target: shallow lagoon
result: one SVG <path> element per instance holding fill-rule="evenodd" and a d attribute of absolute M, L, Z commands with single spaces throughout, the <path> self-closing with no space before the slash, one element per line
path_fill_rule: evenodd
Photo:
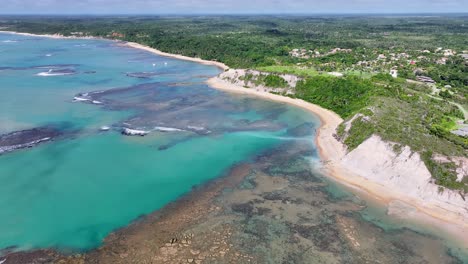
<path fill-rule="evenodd" d="M 227 214 L 233 214 L 232 226 L 247 226 L 235 233 L 233 241 L 245 246 L 245 241 L 258 241 L 247 248 L 260 260 L 274 262 L 284 259 L 301 262 L 319 258 L 337 261 L 357 252 L 346 238 L 343 226 L 354 225 L 365 241 L 366 251 L 375 254 L 391 246 L 400 261 L 421 261 L 425 242 L 441 256 L 441 260 L 458 262 L 449 255 L 444 241 L 431 235 L 416 233 L 391 222 L 394 228 L 383 229 L 377 225 L 385 215 L 371 207 L 363 211 L 365 203 L 341 187 L 321 177 L 314 169 L 319 160 L 312 140 L 319 120 L 302 110 L 286 105 L 238 95 L 233 96 L 210 88 L 203 83 L 206 78 L 217 74 L 219 70 L 213 67 L 161 57 L 142 51 L 123 47 L 114 42 L 99 40 L 61 40 L 0 34 L 0 134 L 43 126 L 51 126 L 63 132 L 64 136 L 29 149 L 20 150 L 0 156 L 0 248 L 26 249 L 49 248 L 70 251 L 88 250 L 99 246 L 106 235 L 143 215 L 151 213 L 205 182 L 226 174 L 229 169 L 242 162 L 252 162 L 257 170 L 236 189 L 229 190 L 218 199 Z M 119 133 L 124 126 L 152 132 L 145 137 L 125 137 Z M 102 103 L 73 102 L 73 97 L 84 95 Z M 310 248 L 311 255 L 301 253 L 303 247 Z M 108 132 L 99 131 L 100 126 L 112 127 Z M 451 253 L 464 254 L 453 247 Z M 258 230 L 258 225 L 272 227 Z M 385 254 L 389 261 L 394 261 L 389 254 Z M 257 157 L 269 157 L 266 161 Z M 293 237 L 294 243 L 287 242 Z"/>

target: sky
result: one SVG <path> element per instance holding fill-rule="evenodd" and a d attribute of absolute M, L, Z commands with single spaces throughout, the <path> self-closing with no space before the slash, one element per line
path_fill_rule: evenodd
<path fill-rule="evenodd" d="M 329 14 L 344 13 L 468 13 L 468 0 L 0 0 L 0 14 L 311 14 L 324 13 Z"/>

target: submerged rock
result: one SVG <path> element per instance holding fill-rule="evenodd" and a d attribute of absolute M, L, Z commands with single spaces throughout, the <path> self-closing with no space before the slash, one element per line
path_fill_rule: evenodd
<path fill-rule="evenodd" d="M 56 129 L 49 127 L 41 127 L 27 130 L 18 131 L 2 135 L 0 135 L 0 155 L 9 152 L 20 149 L 26 148 L 33 147 L 43 142 L 49 141 L 63 134 Z"/>
<path fill-rule="evenodd" d="M 140 78 L 147 79 L 145 78 L 150 78 L 159 74 L 160 73 L 152 72 L 136 72 L 134 73 L 129 73 L 125 74 L 129 77 Z"/>

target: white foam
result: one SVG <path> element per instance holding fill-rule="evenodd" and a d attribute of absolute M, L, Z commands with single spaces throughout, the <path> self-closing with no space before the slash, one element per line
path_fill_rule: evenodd
<path fill-rule="evenodd" d="M 15 43 L 19 41 L 14 40 L 5 40 L 1 42 L 6 43 Z"/>
<path fill-rule="evenodd" d="M 77 102 L 90 101 L 90 99 L 79 97 L 75 96 L 73 99 L 73 101 Z"/>
<path fill-rule="evenodd" d="M 50 71 L 48 72 L 42 72 L 35 75 L 38 76 L 47 77 L 54 76 L 59 76 L 72 75 L 75 73 L 55 73 Z"/>
<path fill-rule="evenodd" d="M 93 100 L 92 103 L 95 104 L 102 104 L 102 102 L 95 100 Z"/>
<path fill-rule="evenodd" d="M 180 129 L 175 128 L 163 127 L 154 127 L 154 130 L 162 132 L 170 132 L 185 131 Z"/>
<path fill-rule="evenodd" d="M 137 135 L 140 136 L 144 136 L 149 133 L 148 131 L 140 130 L 125 128 L 124 129 L 122 132 L 123 134 L 133 136 Z"/>
<path fill-rule="evenodd" d="M 187 128 L 192 130 L 201 131 L 205 130 L 205 128 L 204 127 L 192 126 L 187 126 Z"/>
<path fill-rule="evenodd" d="M 53 54 L 47 54 L 44 56 L 49 57 L 53 56 L 51 55 Z"/>

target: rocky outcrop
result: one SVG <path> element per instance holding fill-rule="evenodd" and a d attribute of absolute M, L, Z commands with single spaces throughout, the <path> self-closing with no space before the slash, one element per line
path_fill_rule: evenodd
<path fill-rule="evenodd" d="M 49 127 L 41 127 L 27 130 L 18 131 L 2 135 L 0 135 L 0 155 L 6 153 L 14 151 L 20 149 L 33 147 L 43 142 L 49 141 L 61 135 L 62 133 L 56 129 Z"/>

